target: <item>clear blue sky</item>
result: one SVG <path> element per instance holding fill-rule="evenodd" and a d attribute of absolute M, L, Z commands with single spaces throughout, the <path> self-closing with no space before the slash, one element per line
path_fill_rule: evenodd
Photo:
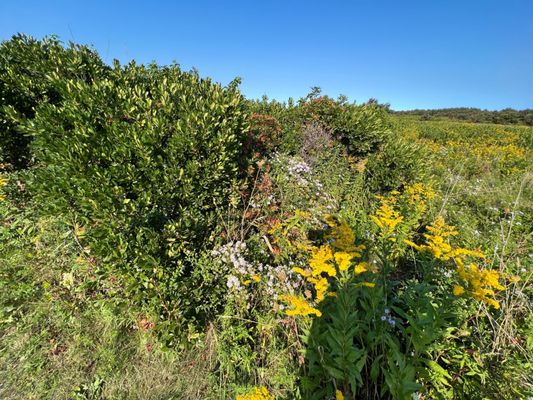
<path fill-rule="evenodd" d="M 6 40 L 18 31 L 41 38 L 48 34 L 58 34 L 62 40 L 94 45 L 106 62 L 116 58 L 123 62 L 133 59 L 139 62 L 155 61 L 161 65 L 176 60 L 185 70 L 195 66 L 202 74 L 226 84 L 235 76 L 243 77 L 241 89 L 250 99 L 264 94 L 281 100 L 305 95 L 311 86 L 321 86 L 324 93 L 335 96 L 342 93 L 359 102 L 372 97 L 391 104 L 394 109 L 431 108 L 468 106 L 491 109 L 514 108 L 533 108 L 533 0 L 505 0 L 345 1 L 279 0 L 217 1 L 192 0 L 186 1 L 71 1 L 0 0 L 0 40 Z"/>

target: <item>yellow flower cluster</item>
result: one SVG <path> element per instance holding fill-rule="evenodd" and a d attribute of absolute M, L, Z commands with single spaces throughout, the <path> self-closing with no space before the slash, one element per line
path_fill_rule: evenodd
<path fill-rule="evenodd" d="M 331 241 L 331 246 L 334 251 L 349 254 L 352 258 L 361 257 L 361 252 L 365 249 L 365 245 L 355 245 L 356 237 L 353 231 L 345 221 L 338 222 L 332 215 L 326 215 L 325 220 L 329 227 L 330 231 L 325 238 Z"/>
<path fill-rule="evenodd" d="M 311 306 L 306 300 L 301 297 L 292 295 L 286 295 L 281 298 L 290 304 L 292 308 L 286 311 L 286 314 L 292 316 L 298 316 L 298 315 L 302 316 L 315 315 L 319 318 L 322 314 L 321 311 Z"/>
<path fill-rule="evenodd" d="M 319 303 L 324 300 L 329 287 L 328 278 L 335 277 L 338 271 L 344 272 L 350 268 L 355 258 L 361 258 L 365 245 L 355 245 L 356 238 L 352 229 L 344 222 L 338 222 L 331 216 L 326 216 L 325 221 L 331 229 L 325 237 L 329 244 L 311 248 L 311 257 L 309 261 L 309 268 L 305 269 L 297 267 L 292 270 L 304 277 L 315 289 L 315 303 Z M 320 317 L 322 313 L 317 309 L 313 307 L 304 299 L 300 297 L 291 295 L 283 297 L 293 308 L 287 311 L 287 315 L 309 315 L 313 314 Z M 369 269 L 367 263 L 358 263 L 354 268 L 354 273 L 359 274 Z M 329 293 L 329 295 L 334 295 L 334 293 Z"/>
<path fill-rule="evenodd" d="M 490 296 L 494 296 L 495 294 L 494 290 L 503 290 L 506 288 L 499 283 L 500 276 L 499 272 L 492 270 L 484 270 L 480 269 L 474 264 L 470 264 L 465 266 L 461 259 L 458 259 L 457 271 L 459 276 L 465 283 L 464 287 L 459 285 L 455 285 L 453 291 L 455 295 L 460 295 L 466 292 L 466 293 L 477 300 L 479 300 L 491 305 L 497 309 L 500 307 L 499 302 Z"/>
<path fill-rule="evenodd" d="M 1 188 L 7 185 L 8 180 L 6 178 L 0 177 L 0 188 Z M 6 198 L 6 196 L 0 193 L 0 201 L 4 201 Z"/>
<path fill-rule="evenodd" d="M 253 391 L 248 394 L 244 395 L 238 395 L 235 400 L 274 400 L 274 397 L 269 393 L 267 388 L 263 386 L 261 387 L 255 388 Z"/>
<path fill-rule="evenodd" d="M 421 183 L 414 183 L 405 185 L 404 193 L 406 194 L 409 204 L 414 206 L 417 213 L 420 214 L 424 213 L 427 209 L 427 200 L 433 200 L 436 196 L 436 194 L 431 187 L 432 186 L 427 186 Z"/>
<path fill-rule="evenodd" d="M 499 302 L 493 298 L 495 294 L 494 290 L 502 290 L 506 288 L 499 283 L 500 275 L 497 271 L 491 270 L 484 270 L 472 263 L 465 266 L 467 257 L 480 258 L 482 259 L 486 257 L 480 250 L 471 250 L 463 248 L 454 247 L 449 243 L 448 238 L 458 234 L 454 227 L 446 224 L 443 217 L 439 216 L 432 225 L 428 226 L 429 233 L 424 234 L 426 244 L 418 245 L 411 241 L 407 240 L 405 242 L 412 247 L 421 252 L 428 252 L 432 254 L 434 258 L 445 261 L 453 259 L 457 266 L 457 274 L 464 283 L 461 285 L 455 285 L 453 289 L 454 295 L 459 296 L 465 294 L 491 305 L 496 308 L 499 308 Z"/>
<path fill-rule="evenodd" d="M 338 400 L 344 400 L 344 397 L 341 391 L 340 390 L 336 390 L 335 399 Z"/>
<path fill-rule="evenodd" d="M 309 263 L 310 269 L 304 269 L 297 267 L 292 270 L 303 276 L 309 283 L 313 285 L 316 293 L 315 302 L 319 303 L 324 299 L 329 286 L 328 281 L 328 277 L 334 277 L 338 273 L 335 267 L 331 262 L 336 259 L 331 247 L 326 245 L 318 247 L 311 248 L 312 255 Z M 320 317 L 322 313 L 317 309 L 311 306 L 305 299 L 295 296 L 285 296 L 285 299 L 289 302 L 293 309 L 286 311 L 287 315 L 308 315 L 313 314 Z M 342 261 L 344 266 L 345 260 Z"/>
<path fill-rule="evenodd" d="M 445 261 L 451 259 L 455 260 L 470 256 L 470 257 L 483 258 L 485 257 L 481 251 L 452 247 L 449 243 L 447 238 L 458 234 L 454 227 L 446 224 L 442 216 L 438 216 L 432 225 L 428 226 L 427 229 L 429 233 L 424 234 L 426 244 L 422 245 L 418 245 L 411 241 L 407 240 L 405 242 L 412 247 L 421 252 L 428 251 L 436 258 Z"/>
<path fill-rule="evenodd" d="M 391 236 L 394 232 L 399 224 L 404 220 L 403 216 L 399 212 L 394 209 L 394 205 L 397 199 L 396 196 L 400 193 L 394 190 L 388 198 L 382 197 L 380 195 L 381 204 L 379 208 L 374 215 L 370 215 L 371 220 L 380 228 L 382 237 L 387 238 Z"/>

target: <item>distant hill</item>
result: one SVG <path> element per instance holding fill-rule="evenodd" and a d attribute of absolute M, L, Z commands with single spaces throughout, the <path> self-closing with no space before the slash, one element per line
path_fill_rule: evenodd
<path fill-rule="evenodd" d="M 483 110 L 476 108 L 467 108 L 462 108 L 428 109 L 429 110 L 420 109 L 405 111 L 391 111 L 397 115 L 405 115 L 416 116 L 423 120 L 431 120 L 446 119 L 480 123 L 511 124 L 524 125 L 533 126 L 533 109 L 516 110 L 509 108 L 498 111 L 493 111 Z"/>

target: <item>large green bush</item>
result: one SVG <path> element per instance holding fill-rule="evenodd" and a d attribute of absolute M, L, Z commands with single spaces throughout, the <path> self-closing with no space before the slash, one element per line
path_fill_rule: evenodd
<path fill-rule="evenodd" d="M 320 88 L 313 88 L 311 93 L 296 103 L 291 99 L 286 103 L 280 103 L 274 100 L 270 101 L 265 96 L 262 100 L 248 101 L 248 108 L 255 113 L 275 117 L 280 123 L 283 129 L 283 138 L 281 148 L 290 152 L 300 153 L 299 145 L 302 140 L 302 128 L 311 125 L 320 125 L 345 145 L 347 152 L 356 157 L 363 157 L 378 150 L 381 145 L 389 140 L 392 134 L 392 124 L 386 105 L 382 105 L 373 100 L 361 104 L 349 103 L 345 97 L 341 96 L 337 99 L 321 95 Z"/>
<path fill-rule="evenodd" d="M 337 128 L 342 131 L 341 138 L 346 145 L 349 153 L 358 156 L 363 156 L 377 151 L 382 144 L 390 141 L 392 134 L 392 128 L 389 116 L 385 108 L 373 101 L 360 105 L 349 105 L 343 115 L 340 124 L 342 128 Z"/>
<path fill-rule="evenodd" d="M 56 80 L 50 79 L 50 74 L 55 73 L 66 79 L 89 83 L 105 74 L 109 68 L 105 66 L 99 56 L 90 47 L 71 44 L 66 48 L 54 37 L 39 40 L 23 35 L 18 35 L 0 44 L 0 161 L 16 169 L 27 167 L 32 161 L 32 155 L 29 150 L 29 144 L 32 138 L 23 133 L 20 126 L 20 122 L 34 117 L 36 107 L 43 103 L 60 104 L 62 99 L 62 94 L 55 88 Z"/>
<path fill-rule="evenodd" d="M 398 135 L 393 135 L 388 141 L 381 146 L 380 150 L 369 155 L 365 171 L 365 179 L 371 191 L 378 192 L 385 192 L 401 188 L 407 182 L 423 181 L 429 176 L 430 154 L 422 147 L 416 143 L 407 140 Z"/>
<path fill-rule="evenodd" d="M 385 106 L 378 104 L 374 99 L 363 104 L 347 103 L 346 98 L 340 97 L 337 101 L 325 96 L 321 96 L 308 99 L 300 104 L 302 119 L 304 123 L 317 122 L 329 129 L 346 147 L 349 154 L 356 156 L 363 156 L 377 151 L 380 145 L 388 141 L 392 133 L 390 119 Z"/>
<path fill-rule="evenodd" d="M 225 203 L 230 183 L 238 176 L 244 133 L 247 129 L 247 119 L 236 81 L 225 87 L 200 78 L 196 72 L 183 72 L 175 65 L 166 67 L 130 65 L 122 67 L 117 62 L 106 78 L 92 81 L 69 80 L 56 71 L 49 75 L 62 100 L 59 104 L 45 103 L 38 108 L 34 119 L 25 121 L 24 131 L 33 138 L 32 148 L 38 161 L 30 187 L 45 211 L 69 215 L 79 225 L 85 242 L 104 264 L 113 267 L 112 271 L 123 278 L 129 292 L 142 300 L 150 301 L 179 319 L 202 303 L 202 294 L 193 292 L 188 284 L 195 274 L 192 267 L 196 255 L 214 235 L 217 208 Z"/>

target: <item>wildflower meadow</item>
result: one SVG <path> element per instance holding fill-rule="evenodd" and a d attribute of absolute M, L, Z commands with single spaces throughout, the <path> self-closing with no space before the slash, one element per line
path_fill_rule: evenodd
<path fill-rule="evenodd" d="M 325 96 L 317 87 L 306 97 L 285 102 L 243 97 L 236 79 L 225 86 L 175 65 L 105 63 L 92 47 L 18 35 L 0 44 L 0 399 L 198 399 L 272 400 L 277 399 L 527 399 L 533 397 L 533 239 L 532 126 L 465 122 L 447 118 L 426 120 L 410 113 L 395 113 L 378 101 L 357 102 Z"/>

